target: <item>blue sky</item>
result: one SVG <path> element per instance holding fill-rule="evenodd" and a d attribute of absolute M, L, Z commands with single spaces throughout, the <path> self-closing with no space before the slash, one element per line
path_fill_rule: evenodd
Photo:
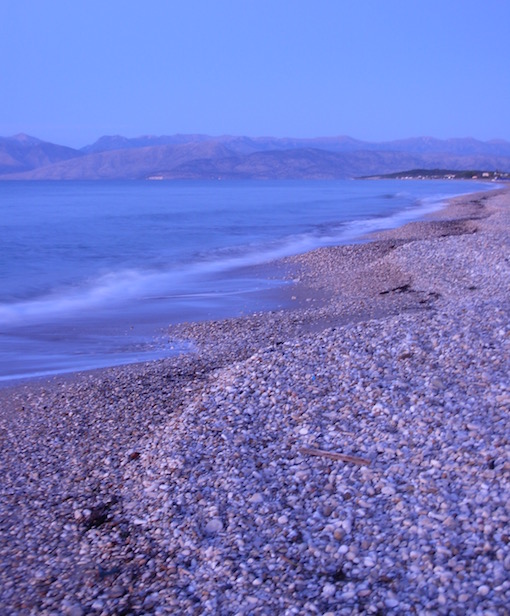
<path fill-rule="evenodd" d="M 414 136 L 495 138 L 510 139 L 510 1 L 504 0 L 219 0 L 0 0 L 0 135 L 8 136 L 21 132 L 79 148 L 106 134 L 126 135 L 192 133 L 306 137 L 346 135 L 365 140 L 380 141 Z"/>

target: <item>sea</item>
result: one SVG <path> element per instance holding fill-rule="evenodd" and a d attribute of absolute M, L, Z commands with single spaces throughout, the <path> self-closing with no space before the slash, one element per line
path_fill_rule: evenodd
<path fill-rule="evenodd" d="M 24 379 L 151 360 L 190 350 L 186 343 L 170 339 L 167 330 L 169 324 L 229 317 L 282 307 L 282 287 L 289 283 L 270 275 L 271 269 L 260 266 L 275 259 L 325 246 L 365 241 L 366 234 L 416 220 L 439 209 L 447 198 L 490 188 L 480 181 L 389 180 L 299 181 L 175 181 L 42 182 L 0 181 L 0 383 Z"/>

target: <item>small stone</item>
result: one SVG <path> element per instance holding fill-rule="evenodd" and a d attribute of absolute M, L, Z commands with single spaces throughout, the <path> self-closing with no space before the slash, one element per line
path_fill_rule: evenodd
<path fill-rule="evenodd" d="M 255 493 L 249 498 L 249 502 L 250 502 L 255 504 L 263 502 L 264 499 L 262 494 L 260 493 Z"/>
<path fill-rule="evenodd" d="M 505 559 L 503 564 L 505 569 L 508 571 L 510 571 L 510 555 L 508 555 Z"/>
<path fill-rule="evenodd" d="M 288 520 L 287 516 L 286 515 L 282 515 L 278 517 L 278 522 L 280 525 L 284 525 L 287 524 Z"/>
<path fill-rule="evenodd" d="M 122 597 L 125 593 L 126 592 L 123 586 L 116 585 L 111 588 L 110 593 L 112 597 L 117 598 Z"/>
<path fill-rule="evenodd" d="M 156 594 L 151 594 L 146 597 L 143 603 L 143 607 L 146 609 L 153 609 L 156 604 L 158 598 Z"/>
<path fill-rule="evenodd" d="M 143 518 L 134 517 L 132 521 L 134 525 L 139 526 L 143 526 L 146 524 L 146 520 L 142 519 Z"/>
<path fill-rule="evenodd" d="M 349 520 L 347 519 L 342 521 L 341 525 L 346 534 L 350 534 L 352 530 L 352 522 Z"/>
<path fill-rule="evenodd" d="M 486 596 L 489 594 L 490 590 L 489 586 L 488 586 L 484 584 L 478 587 L 478 594 L 481 596 Z"/>
<path fill-rule="evenodd" d="M 205 528 L 205 532 L 208 534 L 216 534 L 222 531 L 223 529 L 223 524 L 220 519 L 216 518 L 212 518 L 206 525 Z"/>
<path fill-rule="evenodd" d="M 397 599 L 391 598 L 389 598 L 385 600 L 385 603 L 386 607 L 390 608 L 394 608 L 398 606 L 399 605 L 399 601 Z"/>
<path fill-rule="evenodd" d="M 326 598 L 334 596 L 336 592 L 336 587 L 335 585 L 330 583 L 326 583 L 323 587 L 322 592 L 322 596 Z"/>
<path fill-rule="evenodd" d="M 444 386 L 443 382 L 437 377 L 433 377 L 430 382 L 431 387 L 435 389 L 442 389 Z"/>
<path fill-rule="evenodd" d="M 393 495 L 395 494 L 395 490 L 393 487 L 389 486 L 385 486 L 381 489 L 381 493 L 385 495 Z"/>

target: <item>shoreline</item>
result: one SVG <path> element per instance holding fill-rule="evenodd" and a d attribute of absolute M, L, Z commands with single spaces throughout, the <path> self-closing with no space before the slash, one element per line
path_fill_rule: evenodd
<path fill-rule="evenodd" d="M 316 284 L 308 288 L 292 271 L 300 269 L 301 256 L 305 259 L 307 254 L 313 254 L 317 251 L 339 248 L 363 246 L 396 237 L 398 229 L 413 227 L 429 220 L 440 220 L 443 212 L 452 211 L 452 202 L 462 201 L 471 196 L 491 194 L 506 190 L 506 187 L 495 188 L 487 181 L 487 191 L 470 193 L 447 199 L 440 205 L 436 206 L 431 212 L 419 214 L 419 218 L 410 222 L 403 222 L 397 227 L 390 227 L 386 230 L 373 232 L 360 236 L 351 243 L 343 243 L 335 246 L 313 249 L 304 253 L 280 258 L 256 265 L 242 266 L 235 270 L 234 277 L 240 271 L 245 270 L 256 277 L 269 280 L 274 279 L 281 280 L 282 284 L 273 289 L 266 289 L 256 292 L 262 296 L 273 297 L 273 309 L 263 309 L 261 313 L 247 311 L 236 317 L 222 316 L 217 319 L 201 319 L 195 322 L 183 321 L 166 325 L 151 343 L 157 345 L 157 341 L 166 338 L 165 330 L 183 332 L 187 337 L 190 322 L 193 336 L 193 325 L 202 326 L 219 321 L 235 321 L 248 318 L 252 315 L 270 314 L 282 311 L 291 311 L 318 306 L 328 295 L 327 291 L 319 291 Z M 71 379 L 92 373 L 96 374 L 116 368 L 123 369 L 145 364 L 154 361 L 161 361 L 166 356 L 162 353 L 160 358 L 145 359 L 141 358 L 137 361 L 117 362 L 107 365 L 58 371 L 23 376 L 17 375 L 0 379 L 0 392 L 5 389 L 9 390 L 26 385 L 56 382 L 60 379 Z M 346 318 L 366 318 L 370 314 L 374 316 L 383 313 L 361 309 L 361 314 Z M 170 339 L 170 346 L 181 346 L 182 339 Z M 355 254 L 363 263 L 365 250 L 362 249 Z M 346 259 L 351 257 L 340 252 L 338 256 Z M 319 294 L 319 297 L 303 297 L 307 294 Z M 377 259 L 376 249 L 369 259 Z M 353 261 L 352 267 L 356 269 L 360 265 Z M 455 214 L 466 217 L 466 211 Z M 171 352 L 166 357 L 175 358 Z M 357 311 L 356 306 L 349 311 Z M 454 232 L 453 228 L 446 233 Z M 429 226 L 428 232 L 433 232 Z"/>
<path fill-rule="evenodd" d="M 510 192 L 508 188 L 458 197 L 430 219 L 374 235 L 369 243 L 325 248 L 282 260 L 279 264 L 297 284 L 292 289 L 297 307 L 221 321 L 181 324 L 169 328 L 169 337 L 193 340 L 197 354 L 7 386 L 0 390 L 0 466 L 6 484 L 1 496 L 0 605 L 9 614 L 54 611 L 71 614 L 160 613 L 409 613 L 412 609 L 446 614 L 485 610 L 503 614 L 510 601 L 510 550 L 507 532 L 510 495 L 508 353 Z M 331 459 L 324 452 L 342 454 L 367 463 L 362 465 Z"/>

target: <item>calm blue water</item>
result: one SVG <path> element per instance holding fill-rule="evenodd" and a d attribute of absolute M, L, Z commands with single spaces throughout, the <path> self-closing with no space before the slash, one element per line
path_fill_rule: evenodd
<path fill-rule="evenodd" d="M 383 180 L 379 181 L 93 182 L 0 182 L 0 380 L 63 372 L 147 360 L 176 352 L 163 333 L 165 325 L 174 322 L 216 318 L 275 307 L 274 287 L 283 283 L 262 278 L 247 267 L 281 256 L 302 252 L 321 246 L 356 241 L 366 232 L 399 225 L 436 209 L 441 200 L 452 195 L 486 189 L 487 185 L 461 182 Z"/>

